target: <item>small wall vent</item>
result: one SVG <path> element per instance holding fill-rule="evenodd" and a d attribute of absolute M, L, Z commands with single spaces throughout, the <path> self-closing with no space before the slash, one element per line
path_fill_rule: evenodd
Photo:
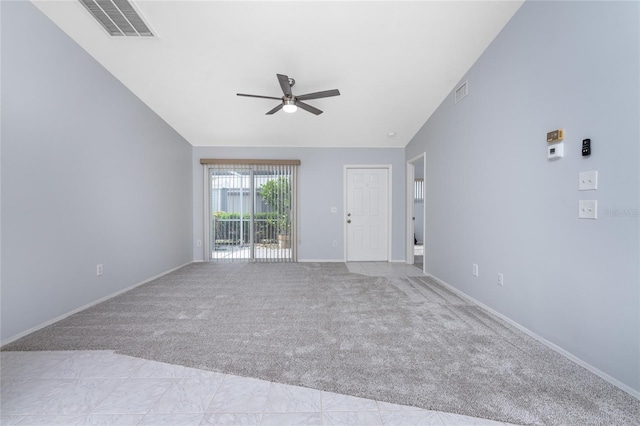
<path fill-rule="evenodd" d="M 465 82 L 460 85 L 455 91 L 455 103 L 457 103 L 465 97 L 467 96 L 468 92 L 468 85 L 466 80 Z"/>
<path fill-rule="evenodd" d="M 79 0 L 80 2 L 103 27 L 112 36 L 147 37 L 153 37 L 154 35 L 130 2 L 127 0 Z"/>

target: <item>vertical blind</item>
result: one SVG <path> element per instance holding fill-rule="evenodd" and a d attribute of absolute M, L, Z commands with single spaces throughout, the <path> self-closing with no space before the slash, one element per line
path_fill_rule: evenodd
<path fill-rule="evenodd" d="M 290 262 L 297 259 L 296 235 L 297 225 L 297 172 L 299 161 L 261 162 L 255 165 L 248 159 L 244 164 L 237 160 L 200 160 L 206 167 L 208 210 L 208 259 L 214 261 Z"/>

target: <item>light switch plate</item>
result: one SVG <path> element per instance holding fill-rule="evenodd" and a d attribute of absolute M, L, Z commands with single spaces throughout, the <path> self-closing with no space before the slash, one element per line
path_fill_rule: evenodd
<path fill-rule="evenodd" d="M 579 200 L 579 218 L 586 219 L 597 219 L 597 200 Z"/>
<path fill-rule="evenodd" d="M 588 171 L 579 173 L 579 191 L 590 190 L 597 190 L 598 172 L 596 171 Z"/>

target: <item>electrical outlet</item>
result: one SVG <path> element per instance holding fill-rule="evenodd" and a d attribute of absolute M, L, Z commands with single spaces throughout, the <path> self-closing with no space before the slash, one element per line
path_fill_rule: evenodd
<path fill-rule="evenodd" d="M 335 247 L 337 247 L 337 241 L 335 240 L 333 240 L 332 245 Z"/>
<path fill-rule="evenodd" d="M 504 282 L 504 277 L 502 273 L 498 273 L 497 276 L 497 284 L 501 286 L 503 286 Z"/>
<path fill-rule="evenodd" d="M 476 263 L 472 264 L 472 272 L 473 276 L 479 277 L 479 269 L 478 264 L 474 264 Z"/>
<path fill-rule="evenodd" d="M 97 268 L 96 270 L 97 276 L 99 276 L 103 275 L 103 264 L 97 264 Z"/>
<path fill-rule="evenodd" d="M 197 247 L 201 247 L 202 245 L 202 240 L 197 240 Z"/>

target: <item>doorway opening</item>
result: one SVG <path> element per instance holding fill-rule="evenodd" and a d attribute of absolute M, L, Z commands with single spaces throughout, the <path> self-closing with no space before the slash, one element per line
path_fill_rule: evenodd
<path fill-rule="evenodd" d="M 206 250 L 209 261 L 239 261 L 284 262 L 296 261 L 296 233 L 297 213 L 296 204 L 297 164 L 231 164 L 217 163 L 206 166 L 207 192 L 207 230 L 208 238 Z"/>
<path fill-rule="evenodd" d="M 424 190 L 425 180 L 425 154 L 423 153 L 413 158 L 407 162 L 407 246 L 406 250 L 407 256 L 407 263 L 412 264 L 419 268 L 424 272 L 425 226 L 425 194 Z"/>

